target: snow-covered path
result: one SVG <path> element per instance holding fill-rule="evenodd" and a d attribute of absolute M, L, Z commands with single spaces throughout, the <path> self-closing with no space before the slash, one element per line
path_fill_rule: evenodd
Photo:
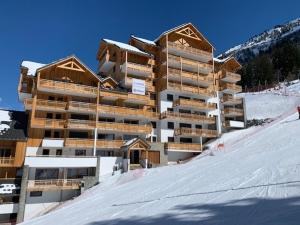
<path fill-rule="evenodd" d="M 93 188 L 75 200 L 60 209 L 27 223 L 29 224 L 82 224 L 97 225 L 120 224 L 132 225 L 157 224 L 203 224 L 226 225 L 245 224 L 249 225 L 256 224 L 268 225 L 273 224 L 300 224 L 300 121 L 295 113 L 285 119 L 277 121 L 269 127 L 256 127 L 227 134 L 222 137 L 225 143 L 232 143 L 222 151 L 214 152 L 214 155 L 201 156 L 185 164 L 146 170 L 137 170 L 121 176 L 110 178 L 105 182 Z M 251 137 L 246 136 L 251 132 Z M 261 131 L 255 133 L 256 129 Z"/>

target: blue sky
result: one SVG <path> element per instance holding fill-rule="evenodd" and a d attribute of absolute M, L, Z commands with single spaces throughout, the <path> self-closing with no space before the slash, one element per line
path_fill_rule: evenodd
<path fill-rule="evenodd" d="M 22 60 L 30 60 L 45 63 L 53 61 L 71 54 L 75 54 L 93 70 L 97 69 L 96 52 L 101 38 L 108 38 L 120 41 L 127 42 L 131 34 L 150 39 L 154 39 L 163 31 L 183 23 L 192 22 L 210 41 L 216 48 L 218 54 L 235 45 L 243 42 L 253 35 L 261 32 L 275 25 L 300 17 L 300 1 L 254 0 L 250 1 L 232 0 L 223 1 L 219 0 L 209 1 L 170 0 L 166 1 L 160 0 L 137 0 L 117 1 L 113 0 L 105 1 L 83 0 L 72 1 L 62 0 L 41 1 L 31 0 L 22 1 L 6 0 L 0 2 L 0 64 L 1 68 L 0 97 L 0 107 L 22 110 L 22 105 L 18 102 L 17 93 L 17 88 L 19 76 L 19 67 Z"/>

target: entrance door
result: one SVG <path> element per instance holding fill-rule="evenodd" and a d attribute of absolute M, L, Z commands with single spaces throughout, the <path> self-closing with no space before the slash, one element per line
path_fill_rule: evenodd
<path fill-rule="evenodd" d="M 131 150 L 130 153 L 130 163 L 133 164 L 139 164 L 139 157 L 140 159 L 139 155 L 139 151 L 137 150 Z"/>

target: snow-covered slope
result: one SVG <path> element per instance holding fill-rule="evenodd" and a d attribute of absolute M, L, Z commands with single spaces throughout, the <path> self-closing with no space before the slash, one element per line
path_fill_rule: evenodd
<path fill-rule="evenodd" d="M 293 34 L 300 33 L 300 18 L 296 19 L 284 24 L 275 26 L 274 28 L 267 30 L 258 35 L 253 36 L 249 40 L 244 43 L 231 48 L 224 53 L 217 57 L 224 58 L 230 55 L 234 55 L 239 61 L 244 62 L 250 58 L 256 55 L 262 51 L 266 51 L 269 47 L 275 44 L 282 39 L 287 38 L 293 35 Z"/>
<path fill-rule="evenodd" d="M 298 225 L 300 220 L 300 133 L 300 121 L 294 107 L 294 109 L 287 111 L 271 123 L 225 134 L 218 140 L 211 144 L 212 149 L 185 164 L 168 166 L 149 170 L 137 170 L 121 175 L 109 178 L 98 186 L 92 188 L 76 199 L 65 204 L 57 210 L 26 223 L 35 225 L 68 224 L 108 225 L 112 224 L 133 225 L 152 225 L 156 224 L 171 225 L 197 225 L 234 225 L 240 224 L 255 225 L 259 224 L 268 225 L 280 224 Z M 224 143 L 225 148 L 221 150 L 214 148 L 219 143 Z M 260 99 L 259 94 L 256 99 Z"/>

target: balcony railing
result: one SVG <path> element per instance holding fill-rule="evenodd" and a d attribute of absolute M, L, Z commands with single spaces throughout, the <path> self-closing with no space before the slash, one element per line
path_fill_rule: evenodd
<path fill-rule="evenodd" d="M 193 128 L 189 128 L 181 127 L 183 128 L 179 128 L 175 129 L 175 135 L 178 136 L 200 136 L 210 138 L 215 137 L 219 136 L 218 135 L 216 130 L 202 129 Z"/>
<path fill-rule="evenodd" d="M 225 108 L 224 111 L 224 115 L 227 116 L 243 116 L 244 114 L 244 113 L 243 109 L 235 108 Z"/>
<path fill-rule="evenodd" d="M 205 75 L 196 73 L 184 71 L 178 70 L 180 69 L 169 68 L 169 79 L 173 77 L 177 80 L 182 78 L 183 80 L 187 79 L 192 80 L 196 82 L 202 83 L 206 83 L 208 85 L 212 85 L 213 83 L 213 77 L 208 75 Z"/>
<path fill-rule="evenodd" d="M 129 74 L 141 76 L 145 77 L 149 77 L 150 78 L 152 74 L 152 68 L 151 66 L 139 64 L 131 62 L 127 62 L 127 65 L 125 62 L 122 66 L 122 72 L 125 73 L 126 71 L 126 64 L 127 66 L 127 73 Z"/>
<path fill-rule="evenodd" d="M 157 113 L 150 111 L 145 111 L 142 109 L 137 109 L 124 107 L 107 105 L 100 105 L 99 104 L 98 109 L 99 114 L 117 115 L 120 115 L 125 117 L 128 116 L 140 117 L 152 119 L 158 119 L 159 115 Z"/>
<path fill-rule="evenodd" d="M 231 72 L 223 70 L 221 74 L 221 78 L 220 76 L 221 80 L 222 80 L 226 82 L 230 82 L 235 83 L 241 80 L 241 75 L 240 75 L 236 73 Z"/>
<path fill-rule="evenodd" d="M 74 101 L 70 101 L 68 105 L 68 110 L 72 112 L 78 112 L 91 113 L 95 114 L 96 112 L 97 105 L 92 103 L 78 102 Z"/>
<path fill-rule="evenodd" d="M 197 143 L 172 143 L 170 142 L 165 144 L 165 149 L 167 149 L 169 151 L 174 151 L 191 152 L 202 152 L 202 145 Z"/>
<path fill-rule="evenodd" d="M 233 105 L 236 104 L 242 104 L 242 98 L 235 97 L 231 95 L 224 95 L 222 99 L 223 100 L 223 104 Z"/>
<path fill-rule="evenodd" d="M 50 111 L 64 111 L 66 108 L 67 103 L 65 102 L 59 101 L 45 100 L 41 99 L 37 99 L 36 104 L 36 108 L 37 110 Z M 33 101 L 33 99 L 26 99 L 24 100 L 25 108 L 28 109 L 32 109 Z"/>
<path fill-rule="evenodd" d="M 173 102 L 173 107 L 178 107 L 176 106 L 190 108 L 195 108 L 206 111 L 213 110 L 215 110 L 217 106 L 216 105 L 215 103 L 208 103 L 195 100 L 191 99 L 179 99 L 181 98 L 177 99 Z"/>
<path fill-rule="evenodd" d="M 176 91 L 188 92 L 191 93 L 204 96 L 208 98 L 214 96 L 214 91 L 210 90 L 206 88 L 203 88 L 189 85 L 181 84 L 183 85 L 176 83 L 172 82 L 168 82 L 168 89 L 172 89 Z"/>
<path fill-rule="evenodd" d="M 65 146 L 67 147 L 88 148 L 93 148 L 94 144 L 94 140 L 92 139 L 81 139 L 71 138 L 67 138 L 65 142 Z M 98 139 L 97 142 L 97 148 L 108 149 L 119 149 L 123 144 L 123 140 L 110 140 Z"/>
<path fill-rule="evenodd" d="M 234 94 L 232 93 L 237 93 L 242 91 L 242 87 L 238 85 L 230 83 L 225 83 L 221 85 L 221 90 L 225 93 Z"/>
<path fill-rule="evenodd" d="M 69 129 L 77 129 L 88 130 L 95 129 L 96 127 L 96 121 L 88 120 L 82 120 L 72 119 L 68 119 L 68 123 L 67 124 Z"/>
<path fill-rule="evenodd" d="M 74 95 L 84 96 L 97 97 L 98 90 L 97 87 L 90 86 L 72 83 L 60 81 L 50 80 L 44 79 L 40 79 L 38 86 L 38 89 L 45 90 L 53 92 L 58 91 L 69 94 Z"/>
<path fill-rule="evenodd" d="M 149 95 L 141 95 L 124 92 L 115 92 L 110 90 L 106 90 L 102 89 L 101 91 L 100 89 L 100 97 L 104 97 L 102 98 L 106 99 L 104 98 L 117 100 L 119 99 L 122 100 L 129 102 L 140 104 L 148 104 L 149 99 Z"/>
<path fill-rule="evenodd" d="M 52 190 L 71 189 L 79 189 L 81 185 L 81 180 L 79 179 L 49 179 L 45 180 L 29 180 L 28 183 L 28 190 L 34 191 L 32 190 L 41 191 Z"/>
<path fill-rule="evenodd" d="M 169 118 L 174 119 L 180 121 L 191 121 L 191 120 L 195 122 L 209 124 L 214 124 L 215 122 L 215 118 L 211 117 L 209 117 L 202 115 L 188 113 L 172 112 L 166 111 L 162 113 L 161 114 L 161 119 Z"/>
<path fill-rule="evenodd" d="M 204 56 L 208 58 L 209 59 L 213 58 L 212 57 L 212 53 L 199 49 L 188 46 L 185 46 L 181 44 L 177 44 L 173 42 L 168 42 L 168 46 L 174 48 L 178 49 L 178 50 L 186 52 L 190 54 L 192 54 Z"/>
<path fill-rule="evenodd" d="M 41 128 L 46 129 L 44 128 L 51 129 L 64 129 L 65 127 L 65 120 L 58 119 L 54 119 L 38 118 L 34 118 L 31 122 L 32 127 L 35 128 Z"/>
<path fill-rule="evenodd" d="M 13 157 L 0 157 L 0 165 L 1 167 L 12 166 L 14 165 L 14 162 L 15 158 Z"/>
<path fill-rule="evenodd" d="M 143 124 L 145 125 L 135 124 L 120 123 L 114 122 L 98 122 L 97 125 L 98 131 L 102 131 L 101 130 L 108 132 L 110 131 L 113 132 L 125 133 L 140 134 L 150 134 L 152 130 L 152 125 L 150 124 Z"/>

